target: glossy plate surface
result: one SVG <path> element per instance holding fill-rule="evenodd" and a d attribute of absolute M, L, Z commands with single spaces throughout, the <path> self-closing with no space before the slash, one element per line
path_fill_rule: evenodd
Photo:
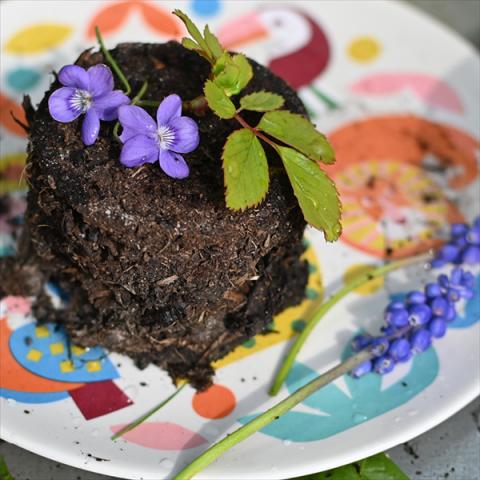
<path fill-rule="evenodd" d="M 17 191 L 26 141 L 23 131 L 10 119 L 9 110 L 21 118 L 21 94 L 27 92 L 38 103 L 52 78 L 50 72 L 72 62 L 83 49 L 94 45 L 92 26 L 99 23 L 109 46 L 126 41 L 164 41 L 183 33 L 168 11 L 181 7 L 198 23 L 208 22 L 225 43 L 264 63 L 296 87 L 320 130 L 327 132 L 337 151 L 338 161 L 331 169 L 344 201 L 344 231 L 341 242 L 327 246 L 318 232 L 307 231 L 311 275 L 305 303 L 278 316 L 271 328 L 276 332 L 251 340 L 220 362 L 215 384 L 207 393 L 197 394 L 187 387 L 164 409 L 118 442 L 110 441 L 111 434 L 172 393 L 173 387 L 166 374 L 153 366 L 139 372 L 128 358 L 94 349 L 86 352 L 74 347 L 73 363 L 68 361 L 64 335 L 48 326 L 35 328 L 27 299 L 7 298 L 0 305 L 0 391 L 1 437 L 39 454 L 84 469 L 131 479 L 168 477 L 210 445 L 315 375 L 338 362 L 349 339 L 360 329 L 378 330 L 387 300 L 425 282 L 429 276 L 421 267 L 390 276 L 350 295 L 320 323 L 299 358 L 285 388 L 275 400 L 266 393 L 289 339 L 303 327 L 309 307 L 339 287 L 350 276 L 368 265 L 430 248 L 439 227 L 452 220 L 473 218 L 478 200 L 479 60 L 474 50 L 444 27 L 416 11 L 396 2 L 321 1 L 243 2 L 207 1 L 161 2 L 37 1 L 1 2 L 0 188 L 10 192 L 9 213 L 0 213 L 0 255 L 11 255 L 25 198 Z M 298 406 L 295 410 L 235 448 L 197 478 L 207 479 L 288 478 L 331 468 L 382 451 L 418 435 L 449 417 L 479 394 L 480 309 L 478 296 L 466 306 L 446 337 L 421 356 L 382 379 L 372 374 L 356 382 L 344 377 Z"/>

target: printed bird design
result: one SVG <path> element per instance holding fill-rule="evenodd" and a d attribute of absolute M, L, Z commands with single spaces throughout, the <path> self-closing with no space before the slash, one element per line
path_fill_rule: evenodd
<path fill-rule="evenodd" d="M 297 90 L 307 86 L 328 108 L 336 108 L 336 102 L 313 85 L 315 81 L 327 67 L 331 56 L 329 43 L 326 33 L 318 23 L 303 11 L 286 6 L 277 6 L 249 13 L 226 24 L 219 30 L 218 35 L 223 46 L 229 49 L 234 49 L 254 41 L 262 41 L 262 47 L 266 51 L 268 59 L 268 68 L 288 82 L 291 87 Z"/>
<path fill-rule="evenodd" d="M 25 403 L 49 403 L 71 397 L 87 421 L 120 409 L 133 403 L 112 380 L 120 376 L 102 348 L 94 348 L 87 350 L 77 346 L 70 346 L 64 331 L 53 323 L 39 325 L 32 321 L 30 314 L 30 302 L 27 298 L 10 296 L 3 299 L 0 304 L 0 396 Z"/>

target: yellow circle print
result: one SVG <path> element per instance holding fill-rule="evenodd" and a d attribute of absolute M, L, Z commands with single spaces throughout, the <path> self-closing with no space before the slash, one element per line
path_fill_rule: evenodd
<path fill-rule="evenodd" d="M 381 46 L 379 42 L 373 37 L 367 36 L 361 36 L 353 39 L 348 45 L 347 52 L 351 59 L 357 62 L 361 63 L 365 63 L 370 62 L 376 59 L 379 55 L 381 51 Z"/>

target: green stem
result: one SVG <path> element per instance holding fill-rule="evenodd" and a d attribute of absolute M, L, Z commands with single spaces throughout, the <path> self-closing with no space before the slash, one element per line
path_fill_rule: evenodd
<path fill-rule="evenodd" d="M 277 394 L 281 388 L 292 367 L 296 357 L 309 336 L 315 327 L 330 309 L 349 293 L 369 281 L 377 277 L 383 276 L 389 272 L 393 271 L 411 264 L 429 260 L 431 254 L 424 254 L 388 263 L 368 272 L 359 275 L 346 284 L 325 302 L 321 305 L 310 321 L 307 322 L 304 328 L 295 340 L 290 350 L 284 360 L 275 378 L 269 393 L 273 396 Z"/>
<path fill-rule="evenodd" d="M 139 104 L 140 100 L 143 96 L 147 90 L 148 86 L 148 82 L 144 81 L 141 88 L 135 97 L 131 100 L 131 105 L 135 105 Z M 118 135 L 118 131 L 121 124 L 117 121 L 114 127 L 113 132 L 114 137 L 117 141 L 121 141 Z"/>
<path fill-rule="evenodd" d="M 258 416 L 211 447 L 198 457 L 184 469 L 175 476 L 173 480 L 188 480 L 205 468 L 228 450 L 234 446 L 252 435 L 293 408 L 316 391 L 336 379 L 349 372 L 356 366 L 373 357 L 373 355 L 370 350 L 363 350 L 358 353 L 350 357 L 346 360 L 313 380 L 265 412 Z"/>
<path fill-rule="evenodd" d="M 309 86 L 310 90 L 326 105 L 329 110 L 333 110 L 337 109 L 341 106 L 340 105 L 330 97 L 312 85 Z"/>
<path fill-rule="evenodd" d="M 142 86 L 137 94 L 132 100 L 131 104 L 134 105 L 138 104 L 138 103 L 146 92 L 148 87 L 148 82 L 146 81 L 143 82 Z"/>
<path fill-rule="evenodd" d="M 176 397 L 187 384 L 183 384 L 183 385 L 176 389 L 176 391 L 168 397 L 160 402 L 157 406 L 154 407 L 146 413 L 123 428 L 112 436 L 110 440 L 115 440 L 119 438 L 128 432 L 134 429 L 145 421 L 159 410 L 168 403 Z"/>
<path fill-rule="evenodd" d="M 95 32 L 97 40 L 100 46 L 101 51 L 110 65 L 117 75 L 120 80 L 123 84 L 125 88 L 124 93 L 128 96 L 132 92 L 131 87 L 129 82 L 125 76 L 117 63 L 113 58 L 110 52 L 106 48 L 99 28 L 95 25 Z"/>
<path fill-rule="evenodd" d="M 137 103 L 138 106 L 153 107 L 158 107 L 160 103 L 160 101 L 152 100 L 139 100 Z"/>

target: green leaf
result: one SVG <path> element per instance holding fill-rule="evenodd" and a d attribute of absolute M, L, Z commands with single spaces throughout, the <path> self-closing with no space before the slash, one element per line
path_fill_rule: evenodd
<path fill-rule="evenodd" d="M 204 37 L 208 47 L 214 59 L 221 57 L 224 52 L 224 50 L 219 41 L 217 37 L 212 33 L 211 33 L 208 25 L 206 25 L 204 29 Z"/>
<path fill-rule="evenodd" d="M 203 50 L 208 53 L 209 51 L 207 44 L 200 32 L 196 26 L 192 21 L 185 13 L 178 9 L 173 10 L 173 14 L 180 18 L 185 25 L 188 31 L 192 37 L 197 43 L 201 48 Z"/>
<path fill-rule="evenodd" d="M 360 467 L 360 480 L 409 480 L 408 476 L 388 457 L 383 453 L 375 455 L 358 462 Z"/>
<path fill-rule="evenodd" d="M 214 77 L 214 81 L 219 87 L 223 89 L 228 96 L 237 95 L 248 83 L 253 75 L 252 67 L 244 55 L 239 54 L 231 56 L 228 52 L 224 52 L 217 60 L 213 69 Z"/>
<path fill-rule="evenodd" d="M 3 457 L 1 455 L 0 458 L 0 479 L 5 480 L 14 480 L 14 478 L 10 473 L 6 463 Z"/>
<path fill-rule="evenodd" d="M 237 66 L 239 70 L 238 85 L 238 91 L 235 93 L 238 93 L 245 88 L 252 78 L 253 76 L 253 70 L 251 65 L 245 55 L 241 54 L 237 54 L 232 57 L 233 63 Z"/>
<path fill-rule="evenodd" d="M 306 221 L 316 228 L 322 230 L 327 241 L 332 241 L 337 240 L 341 232 L 340 218 L 341 216 L 341 206 L 338 193 L 333 182 L 320 168 L 317 163 L 313 162 L 301 153 L 291 148 L 278 146 L 277 148 L 283 162 L 294 191 L 294 193 L 298 200 Z"/>
<path fill-rule="evenodd" d="M 220 57 L 218 57 L 214 65 L 213 66 L 212 71 L 214 76 L 217 76 L 224 70 L 227 63 L 230 60 L 231 56 L 227 51 L 224 51 Z"/>
<path fill-rule="evenodd" d="M 222 154 L 224 174 L 224 180 L 226 188 L 226 203 L 228 208 L 235 210 L 240 210 L 257 205 L 264 199 L 269 187 L 269 172 L 267 159 L 263 148 L 259 140 L 251 130 L 245 128 L 236 131 L 229 135 Z"/>
<path fill-rule="evenodd" d="M 296 478 L 295 480 L 409 480 L 408 476 L 383 453 L 381 453 L 355 463 L 340 467 L 334 469 L 319 473 Z"/>
<path fill-rule="evenodd" d="M 186 37 L 182 39 L 182 44 L 185 48 L 196 51 L 201 49 L 199 45 L 191 39 L 187 37 Z"/>
<path fill-rule="evenodd" d="M 265 91 L 259 91 L 245 96 L 240 99 L 240 104 L 243 109 L 257 111 L 261 112 L 273 110 L 280 108 L 284 103 L 283 97 L 277 94 Z"/>
<path fill-rule="evenodd" d="M 335 162 L 335 157 L 334 152 L 330 144 L 324 135 L 317 131 L 314 125 L 304 117 L 285 110 L 280 111 L 266 112 L 258 125 L 259 129 L 290 146 L 295 148 L 310 158 L 315 161 L 320 161 L 327 164 L 331 164 Z"/>
<path fill-rule="evenodd" d="M 233 118 L 235 114 L 236 110 L 235 106 L 222 89 L 210 80 L 207 80 L 204 87 L 204 93 L 208 103 L 209 107 L 213 110 L 215 114 L 221 118 L 226 119 Z"/>
<path fill-rule="evenodd" d="M 237 94 L 240 90 L 238 85 L 239 71 L 238 67 L 229 59 L 223 69 L 219 74 L 214 77 L 214 83 L 220 88 L 225 91 L 225 94 L 230 97 L 231 96 Z"/>

